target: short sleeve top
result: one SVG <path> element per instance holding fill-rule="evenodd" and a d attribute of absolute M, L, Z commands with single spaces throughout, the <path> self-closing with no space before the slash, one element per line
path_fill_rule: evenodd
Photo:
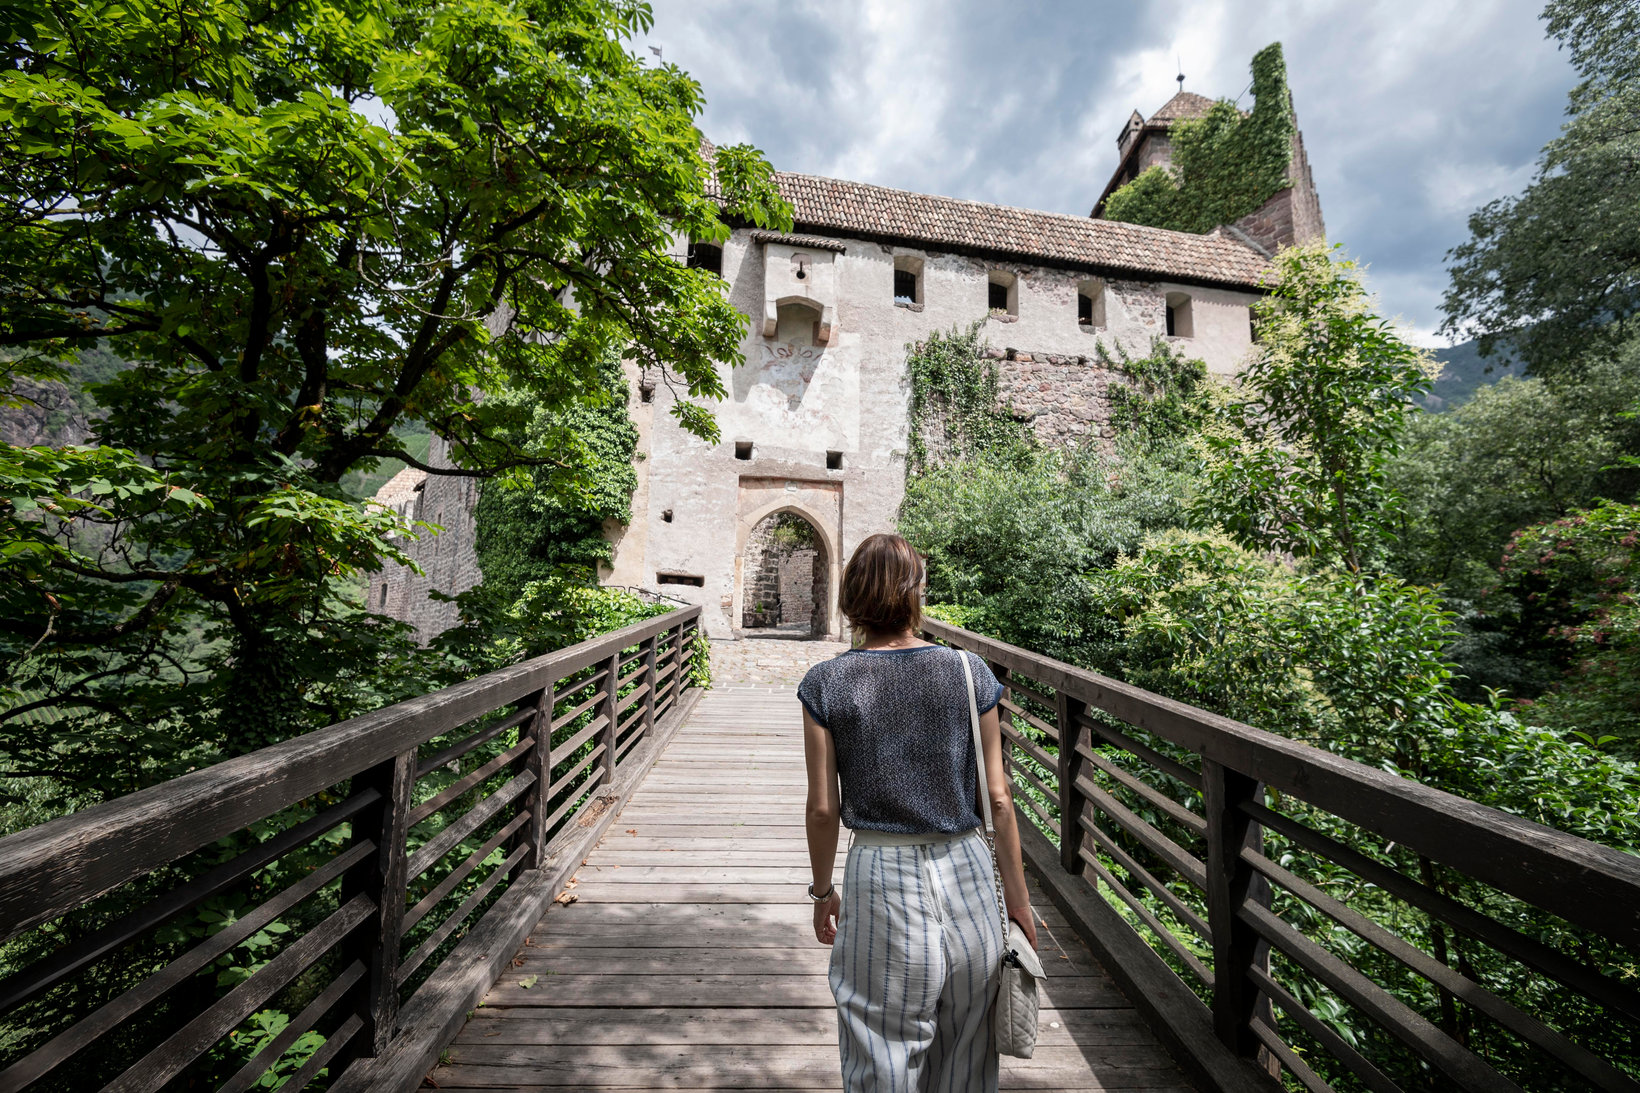
<path fill-rule="evenodd" d="M 840 784 L 842 824 L 850 828 L 905 833 L 958 833 L 983 824 L 978 808 L 978 781 L 964 672 L 954 649 L 932 645 L 890 650 L 854 649 L 811 667 L 797 690 L 802 705 L 833 737 Z M 972 669 L 977 703 L 981 714 L 997 706 L 1004 689 L 983 660 L 974 653 L 964 652 Z"/>

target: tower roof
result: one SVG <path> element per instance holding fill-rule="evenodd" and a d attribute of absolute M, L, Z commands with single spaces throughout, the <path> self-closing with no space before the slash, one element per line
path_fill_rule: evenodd
<path fill-rule="evenodd" d="M 1147 125 L 1167 124 L 1177 120 L 1201 117 L 1214 105 L 1214 100 L 1192 92 L 1179 91 L 1145 121 Z"/>

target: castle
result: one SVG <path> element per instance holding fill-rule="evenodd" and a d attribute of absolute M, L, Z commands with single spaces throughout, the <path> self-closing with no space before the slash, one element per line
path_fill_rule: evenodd
<path fill-rule="evenodd" d="M 1250 309 L 1274 249 L 1322 236 L 1322 213 L 1297 131 L 1285 188 L 1237 223 L 1197 235 L 1104 220 L 1100 215 L 1108 195 L 1151 165 L 1168 163 L 1168 131 L 1177 121 L 1202 115 L 1212 100 L 1181 91 L 1147 119 L 1134 112 L 1118 137 L 1119 165 L 1089 217 L 1032 211 L 802 174 L 778 173 L 778 187 L 795 212 L 791 234 L 738 227 L 720 247 L 677 240 L 674 257 L 724 277 L 732 304 L 750 319 L 741 366 L 722 368 L 727 398 L 715 408 L 722 441 L 712 446 L 682 430 L 668 413 L 669 391 L 629 364 L 630 413 L 640 435 L 631 525 L 608 527 L 614 559 L 602 580 L 704 606 L 703 623 L 713 639 L 769 627 L 836 638 L 845 631 L 836 603 L 843 563 L 864 536 L 892 528 L 904 492 L 909 427 L 906 344 L 981 320 L 999 371 L 1002 399 L 1047 444 L 1086 444 L 1109 438 L 1107 389 L 1122 377 L 1098 363 L 1096 341 L 1143 356 L 1156 336 L 1166 337 L 1221 376 L 1233 375 L 1251 343 Z M 425 639 L 454 622 L 452 606 L 427 599 L 429 589 L 458 593 L 478 581 L 472 515 L 477 496 L 473 480 L 406 469 L 376 496 L 406 516 L 431 521 L 448 529 L 411 547 L 426 575 L 398 567 L 375 576 L 369 608 L 412 622 Z"/>

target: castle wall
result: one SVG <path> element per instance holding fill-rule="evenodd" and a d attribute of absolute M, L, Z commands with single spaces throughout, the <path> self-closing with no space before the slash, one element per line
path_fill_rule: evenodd
<path fill-rule="evenodd" d="M 747 230 L 736 230 L 723 249 L 723 270 L 731 304 L 754 320 L 741 346 L 747 363 L 720 375 L 730 397 L 714 408 L 722 439 L 713 445 L 686 434 L 666 411 L 671 395 L 664 385 L 656 389 L 650 438 L 644 585 L 703 606 L 708 635 L 724 638 L 739 629 L 736 544 L 730 531 L 748 510 L 747 492 L 783 482 L 792 496 L 835 497 L 821 514 L 804 513 L 841 547 L 842 562 L 869 533 L 892 530 L 903 493 L 910 391 L 904 364 L 908 343 L 983 319 L 983 338 L 1001 355 L 1002 390 L 1010 403 L 1036 413 L 1031 426 L 1050 443 L 1108 437 L 1108 386 L 1114 377 L 1097 364 L 1096 343 L 1145 356 L 1154 337 L 1165 336 L 1167 294 L 1186 294 L 1191 302 L 1193 337 L 1169 339 L 1221 376 L 1233 375 L 1251 343 L 1248 310 L 1253 293 L 1169 283 L 1115 279 L 1105 283 L 1104 326 L 1090 330 L 1077 323 L 1077 291 L 1090 274 L 847 239 L 830 260 L 833 320 L 826 341 L 815 342 L 817 312 L 805 306 L 777 309 L 774 337 L 766 337 L 765 246 Z M 892 297 L 896 256 L 922 259 L 921 305 L 896 305 Z M 998 269 L 1018 278 L 1017 315 L 988 315 L 988 275 Z M 637 542 L 636 525 L 620 540 L 618 571 Z M 685 575 L 700 584 L 655 584 L 660 573 Z M 783 276 L 792 264 L 791 246 L 777 252 Z M 827 452 L 841 452 L 841 467 L 827 468 Z M 736 444 L 750 445 L 749 459 L 736 458 Z M 658 515 L 669 508 L 675 515 L 669 524 Z"/>
<path fill-rule="evenodd" d="M 430 600 L 427 593 L 434 589 L 453 596 L 474 587 L 480 577 L 475 548 L 475 525 L 473 514 L 478 495 L 476 479 L 445 475 L 427 475 L 412 502 L 394 505 L 402 515 L 442 526 L 444 531 L 437 533 L 421 529 L 419 540 L 407 542 L 406 552 L 424 569 L 423 575 L 395 562 L 369 578 L 366 607 L 375 612 L 411 623 L 423 644 L 459 620 L 454 605 Z M 449 466 L 446 444 L 434 436 L 428 458 L 429 466 Z"/>

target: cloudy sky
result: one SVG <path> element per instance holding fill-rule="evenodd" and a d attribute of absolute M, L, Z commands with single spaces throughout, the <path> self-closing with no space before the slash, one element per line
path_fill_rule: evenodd
<path fill-rule="evenodd" d="M 1524 186 L 1541 146 L 1556 134 L 1574 74 L 1555 42 L 1544 39 L 1538 0 L 1177 0 L 1118 3 L 1065 0 L 654 0 L 655 26 L 638 47 L 656 46 L 701 82 L 707 101 L 701 127 L 715 143 L 753 142 L 778 168 L 1037 209 L 1086 215 L 1116 164 L 1115 137 L 1133 108 L 1148 115 L 1172 95 L 1181 63 L 1189 91 L 1251 103 L 1249 61 L 1258 48 L 1279 39 L 1330 237 L 1365 264 L 1385 314 L 1399 317 L 1417 341 L 1435 345 L 1446 250 L 1467 237 L 1466 218 L 1476 205 Z"/>

